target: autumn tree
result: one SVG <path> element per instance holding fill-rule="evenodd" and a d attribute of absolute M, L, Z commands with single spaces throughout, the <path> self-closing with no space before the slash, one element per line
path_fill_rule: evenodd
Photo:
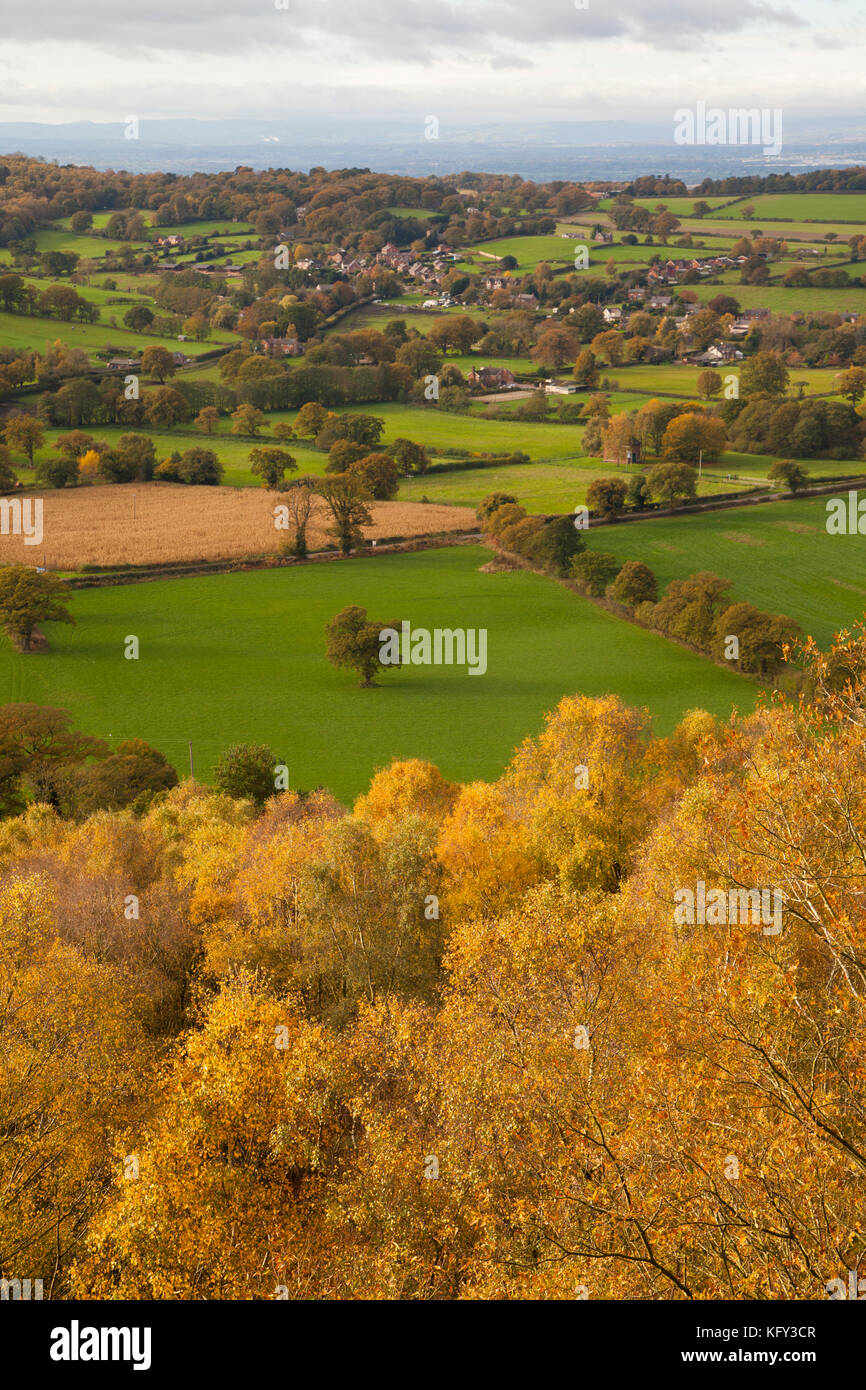
<path fill-rule="evenodd" d="M 169 350 L 157 345 L 149 345 L 142 351 L 141 364 L 141 370 L 144 375 L 153 377 L 161 384 L 175 374 L 176 368 L 173 355 Z"/>
<path fill-rule="evenodd" d="M 243 403 L 236 408 L 231 417 L 232 421 L 231 432 L 235 434 L 256 437 L 266 423 L 266 417 L 262 411 L 251 405 Z"/>
<path fill-rule="evenodd" d="M 327 647 L 326 652 L 328 659 L 334 666 L 353 669 L 357 671 L 361 678 L 359 683 L 362 688 L 370 688 L 375 684 L 373 677 L 381 671 L 399 663 L 390 661 L 384 664 L 381 659 L 383 648 L 382 631 L 395 625 L 368 620 L 366 609 L 353 604 L 341 611 L 326 626 Z"/>
<path fill-rule="evenodd" d="M 45 441 L 44 430 L 39 420 L 32 416 L 21 413 L 7 419 L 3 431 L 6 444 L 9 448 L 23 453 L 32 468 L 34 451 L 43 447 Z"/>
<path fill-rule="evenodd" d="M 707 415 L 693 412 L 677 415 L 666 427 L 662 442 L 661 452 L 664 459 L 689 464 L 697 464 L 702 455 L 706 461 L 713 461 L 723 453 L 727 442 L 727 436 L 723 421 Z"/>
<path fill-rule="evenodd" d="M 201 432 L 210 435 L 217 428 L 219 421 L 219 412 L 215 407 L 209 406 L 204 406 L 198 413 L 195 418 L 195 426 Z"/>
<path fill-rule="evenodd" d="M 697 495 L 697 471 L 689 464 L 684 462 L 672 463 L 657 464 L 647 472 L 647 482 L 652 498 L 661 505 L 677 506 L 694 501 Z"/>
<path fill-rule="evenodd" d="M 281 495 L 279 505 L 286 508 L 286 519 L 290 524 L 293 538 L 287 544 L 288 553 L 300 560 L 306 559 L 308 552 L 307 531 L 317 495 L 312 480 L 298 480 L 293 483 L 285 493 Z"/>
<path fill-rule="evenodd" d="M 53 575 L 43 573 L 24 565 L 16 564 L 0 569 L 0 623 L 21 652 L 29 652 L 32 648 L 32 639 L 38 623 L 57 622 L 74 625 L 74 620 L 63 601 L 70 593 L 68 586 Z"/>
<path fill-rule="evenodd" d="M 797 460 L 779 459 L 774 461 L 769 470 L 767 476 L 769 480 L 774 481 L 778 480 L 792 493 L 797 494 L 803 491 L 808 480 L 808 472 Z"/>
<path fill-rule="evenodd" d="M 572 560 L 572 575 L 581 591 L 589 596 L 598 597 L 602 596 L 620 571 L 621 565 L 614 555 L 606 552 L 586 550 Z"/>
<path fill-rule="evenodd" d="M 331 478 L 325 478 L 318 485 L 318 489 L 333 519 L 329 533 L 337 543 L 342 553 L 348 555 L 363 542 L 363 527 L 374 524 L 367 504 L 370 494 L 362 480 L 343 474 L 339 474 Z"/>
<path fill-rule="evenodd" d="M 261 477 L 263 486 L 272 489 L 277 488 L 283 481 L 286 473 L 297 471 L 297 464 L 295 459 L 288 451 L 271 447 L 259 447 L 252 449 L 249 456 L 251 472 Z"/>
<path fill-rule="evenodd" d="M 625 508 L 628 486 L 622 479 L 612 478 L 597 478 L 587 487 L 586 502 L 591 511 L 607 519 L 615 517 L 623 512 Z"/>
<path fill-rule="evenodd" d="M 608 590 L 611 597 L 628 608 L 635 609 L 644 603 L 655 603 L 658 591 L 657 580 L 651 569 L 641 561 L 627 561 L 619 571 Z"/>

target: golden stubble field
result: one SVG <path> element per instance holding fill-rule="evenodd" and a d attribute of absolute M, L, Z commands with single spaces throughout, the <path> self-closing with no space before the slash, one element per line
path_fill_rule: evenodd
<path fill-rule="evenodd" d="M 274 509 L 281 500 L 280 494 L 261 489 L 179 485 L 159 482 L 130 485 L 106 485 L 43 492 L 43 544 L 26 544 L 22 535 L 0 534 L 0 564 L 17 563 L 67 570 L 86 565 L 145 564 L 182 561 L 230 559 L 276 552 L 291 533 L 275 528 Z M 364 532 L 371 540 L 477 529 L 472 509 L 442 505 L 394 501 L 369 503 L 374 525 Z M 329 515 L 323 502 L 317 498 L 307 534 L 311 552 L 328 544 Z"/>

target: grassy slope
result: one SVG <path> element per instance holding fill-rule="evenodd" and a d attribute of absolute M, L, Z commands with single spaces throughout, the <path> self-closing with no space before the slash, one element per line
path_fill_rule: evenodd
<path fill-rule="evenodd" d="M 117 327 L 99 323 L 93 324 L 69 323 L 53 318 L 43 318 L 0 311 L 0 345 L 20 349 L 44 351 L 45 345 L 59 339 L 69 347 L 80 347 L 90 353 L 98 354 L 107 350 L 122 356 L 139 356 L 145 346 L 162 346 L 174 351 L 182 349 L 186 355 L 192 357 L 224 344 L 228 339 L 223 335 L 201 343 L 189 341 L 180 345 L 175 337 L 161 337 L 133 332 L 120 323 Z M 119 322 L 129 306 L 117 305 L 116 309 Z"/>
<path fill-rule="evenodd" d="M 695 516 L 602 528 L 591 534 L 590 548 L 612 552 L 619 560 L 639 559 L 650 565 L 662 585 L 705 568 L 734 581 L 734 597 L 752 602 L 759 607 L 793 617 L 822 644 L 828 643 L 835 631 L 861 617 L 866 609 L 866 582 L 864 578 L 865 536 L 829 536 L 826 531 L 826 498 L 817 498 L 750 507 L 708 516 Z M 837 495 L 847 496 L 843 486 Z"/>
<path fill-rule="evenodd" d="M 686 709 L 701 706 L 723 715 L 734 705 L 751 708 L 755 686 L 660 638 L 612 617 L 549 580 L 526 573 L 483 575 L 478 569 L 490 554 L 476 546 L 394 557 L 83 591 L 74 598 L 77 628 L 50 626 L 51 653 L 23 659 L 3 640 L 0 657 L 5 700 L 68 706 L 78 727 L 114 739 L 143 736 L 169 755 L 181 772 L 188 765 L 187 740 L 192 740 L 197 774 L 207 776 L 220 752 L 234 741 L 265 741 L 287 760 L 293 787 L 326 784 L 344 799 L 359 793 L 373 771 L 397 756 L 429 757 L 449 776 L 464 779 L 497 776 L 521 738 L 540 729 L 544 714 L 565 694 L 618 692 L 627 703 L 651 708 L 662 732 L 669 731 Z M 324 624 L 350 602 L 362 604 L 378 620 L 408 619 L 414 626 L 488 628 L 488 674 L 474 678 L 456 667 L 414 667 L 384 678 L 380 689 L 360 691 L 352 673 L 335 671 L 324 656 Z M 141 658 L 136 662 L 123 659 L 123 639 L 132 632 L 140 638 Z"/>

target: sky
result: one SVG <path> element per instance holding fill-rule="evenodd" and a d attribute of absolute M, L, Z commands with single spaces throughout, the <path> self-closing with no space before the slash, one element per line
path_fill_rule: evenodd
<path fill-rule="evenodd" d="M 866 6 L 859 0 L 749 0 L 717 5 L 708 0 L 386 0 L 150 0 L 141 5 L 118 0 L 50 0 L 22 5 L 5 0 L 0 41 L 0 121 L 123 121 L 178 117 L 346 117 L 372 117 L 406 123 L 407 134 L 430 115 L 438 117 L 442 134 L 464 123 L 667 119 L 675 109 L 693 105 L 781 107 L 787 118 L 866 113 Z"/>

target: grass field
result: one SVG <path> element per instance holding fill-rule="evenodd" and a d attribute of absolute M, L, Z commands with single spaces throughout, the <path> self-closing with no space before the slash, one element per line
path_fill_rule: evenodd
<path fill-rule="evenodd" d="M 741 219 L 743 207 L 752 206 L 755 210 L 755 222 L 760 226 L 760 219 L 782 219 L 794 222 L 832 222 L 839 221 L 866 224 L 866 193 L 790 193 L 786 194 L 768 194 L 744 197 L 715 215 L 719 217 Z M 851 226 L 851 234 L 857 229 Z M 707 200 L 713 206 L 714 200 Z"/>
<path fill-rule="evenodd" d="M 145 346 L 162 346 L 172 351 L 178 350 L 177 338 L 134 333 L 124 326 L 113 327 L 106 324 L 84 324 L 77 322 L 64 322 L 58 319 L 0 312 L 0 346 L 43 352 L 47 343 L 53 343 L 58 339 L 70 347 L 79 347 L 92 354 L 97 355 L 107 352 L 121 356 L 139 356 Z M 182 345 L 186 355 L 192 357 L 221 345 L 228 341 L 224 336 L 200 343 L 188 341 Z M 126 311 L 125 306 L 117 305 L 120 320 Z"/>
<path fill-rule="evenodd" d="M 789 315 L 796 311 L 807 313 L 850 313 L 866 314 L 866 288 L 851 285 L 834 288 L 789 288 L 779 285 L 753 286 L 740 284 L 736 274 L 723 291 L 718 285 L 702 284 L 692 286 L 701 302 L 710 300 L 721 292 L 729 292 L 743 308 L 768 307 L 774 315 Z"/>
<path fill-rule="evenodd" d="M 660 733 L 669 732 L 686 710 L 701 706 L 721 715 L 754 705 L 755 685 L 663 639 L 611 616 L 547 579 L 525 572 L 481 574 L 490 552 L 474 546 L 373 559 L 80 591 L 73 598 L 77 627 L 48 626 L 50 652 L 22 658 L 2 638 L 0 668 L 4 700 L 67 707 L 77 728 L 117 740 L 141 736 L 165 752 L 183 775 L 192 741 L 196 775 L 208 777 L 219 754 L 234 741 L 266 742 L 288 763 L 291 786 L 308 789 L 322 783 L 346 800 L 363 790 L 374 770 L 397 757 L 417 756 L 435 761 L 445 775 L 463 780 L 496 777 L 522 738 L 541 729 L 544 714 L 565 694 L 618 692 L 627 703 L 651 708 Z M 335 670 L 324 657 L 324 624 L 348 604 L 361 604 L 377 620 L 408 619 L 414 627 L 488 629 L 488 673 L 474 678 L 458 667 L 412 667 L 385 677 L 378 689 L 360 690 L 352 673 Z M 124 639 L 131 633 L 140 638 L 140 660 L 124 660 Z"/>
<path fill-rule="evenodd" d="M 35 233 L 35 243 L 38 252 L 59 251 L 78 254 L 82 259 L 100 259 L 108 253 L 117 251 L 123 243 L 122 239 L 113 239 L 85 234 L 77 234 L 65 229 L 52 230 L 46 228 Z M 146 242 L 129 243 L 137 249 L 144 249 Z"/>
<path fill-rule="evenodd" d="M 836 630 L 857 620 L 866 610 L 866 536 L 828 536 L 826 529 L 826 498 L 781 502 L 741 508 L 717 514 L 648 521 L 598 529 L 590 534 L 589 548 L 612 552 L 619 560 L 641 559 L 655 571 L 661 586 L 700 570 L 709 570 L 734 581 L 733 598 L 748 601 L 768 611 L 786 614 L 799 622 L 820 644 L 827 644 Z M 843 485 L 837 495 L 848 496 Z"/>
<path fill-rule="evenodd" d="M 654 211 L 662 205 L 675 216 L 681 217 L 690 215 L 696 202 L 700 200 L 708 204 L 711 209 L 716 209 L 728 202 L 729 198 L 723 196 L 700 198 L 696 195 L 680 196 L 660 196 L 646 198 L 642 197 L 633 199 L 634 204 Z M 600 211 L 609 212 L 615 200 L 609 198 L 599 200 L 598 207 Z"/>
<path fill-rule="evenodd" d="M 96 425 L 86 431 L 114 446 L 122 435 L 142 432 L 153 441 L 157 457 L 160 461 L 176 451 L 181 452 L 196 446 L 213 449 L 224 466 L 223 483 L 230 486 L 260 486 L 260 480 L 250 472 L 249 453 L 257 445 L 254 441 L 229 434 L 230 421 L 223 419 L 221 433 L 208 436 L 192 431 L 188 433 L 134 429 L 116 425 Z M 291 441 L 285 446 L 297 463 L 299 474 L 322 475 L 328 455 L 307 448 L 299 441 Z M 52 446 L 57 437 L 65 432 L 65 428 L 52 428 L 45 431 L 46 445 L 33 456 L 36 462 L 55 457 Z M 14 459 L 15 471 L 23 478 L 23 456 L 17 454 Z M 277 443 L 267 429 L 259 438 L 258 443 Z M 279 418 L 292 419 L 295 412 L 285 415 L 268 417 L 271 424 Z"/>

